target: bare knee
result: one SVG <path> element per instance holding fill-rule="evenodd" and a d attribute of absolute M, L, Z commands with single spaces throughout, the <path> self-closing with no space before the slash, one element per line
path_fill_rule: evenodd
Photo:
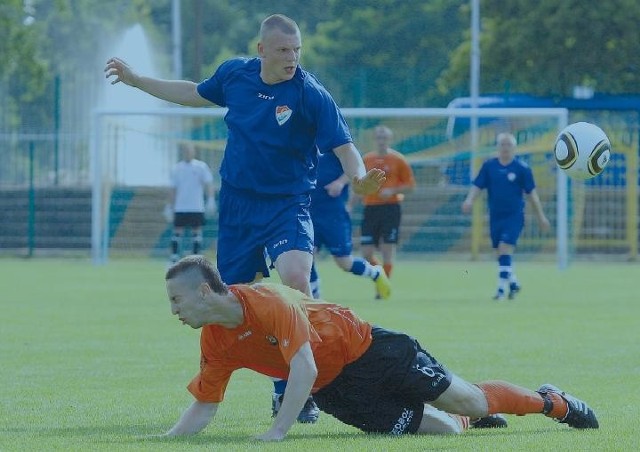
<path fill-rule="evenodd" d="M 438 399 L 432 402 L 434 406 L 449 413 L 454 413 L 476 418 L 485 417 L 488 413 L 488 405 L 487 400 L 482 390 L 475 385 L 469 383 L 454 375 L 450 386 Z"/>
<path fill-rule="evenodd" d="M 456 418 L 429 405 L 425 405 L 422 420 L 416 433 L 421 434 L 443 435 L 446 434 L 459 434 L 463 432 L 463 428 Z"/>

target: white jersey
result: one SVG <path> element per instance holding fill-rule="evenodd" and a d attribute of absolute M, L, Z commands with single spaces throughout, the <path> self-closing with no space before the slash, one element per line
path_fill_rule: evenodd
<path fill-rule="evenodd" d="M 212 173 L 208 165 L 205 162 L 195 159 L 188 162 L 182 160 L 176 164 L 171 175 L 171 185 L 175 190 L 175 202 L 173 208 L 175 212 L 205 212 L 204 198 L 206 186 L 213 183 L 213 178 Z"/>

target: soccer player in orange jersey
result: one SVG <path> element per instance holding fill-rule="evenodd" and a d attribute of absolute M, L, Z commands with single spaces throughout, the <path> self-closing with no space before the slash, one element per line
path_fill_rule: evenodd
<path fill-rule="evenodd" d="M 392 130 L 383 125 L 375 127 L 376 151 L 370 152 L 364 155 L 363 159 L 365 166 L 368 170 L 375 168 L 385 171 L 386 181 L 378 192 L 364 196 L 362 200 L 364 207 L 363 218 L 361 226 L 361 253 L 373 266 L 379 263 L 373 254 L 378 248 L 382 256 L 382 264 L 387 276 L 391 276 L 399 234 L 401 218 L 401 204 L 406 193 L 412 192 L 416 185 L 412 169 L 403 155 L 390 147 L 391 140 L 393 136 Z M 379 293 L 375 298 L 380 298 Z"/>
<path fill-rule="evenodd" d="M 373 325 L 361 319 L 348 308 L 314 299 L 302 293 L 280 284 L 225 285 L 217 270 L 205 257 L 193 255 L 182 259 L 167 271 L 165 279 L 172 312 L 185 324 L 201 330 L 201 351 L 200 370 L 187 387 L 196 399 L 166 435 L 170 436 L 194 434 L 205 428 L 216 414 L 232 373 L 239 368 L 247 368 L 269 376 L 288 380 L 288 385 L 279 411 L 270 429 L 256 438 L 267 441 L 283 440 L 311 392 L 319 408 L 344 422 L 367 432 L 395 434 L 429 434 L 460 433 L 476 419 L 485 420 L 495 413 L 524 414 L 540 413 L 576 428 L 598 428 L 598 422 L 593 411 L 583 402 L 547 383 L 534 391 L 499 380 L 471 384 L 451 372 L 426 351 L 413 337 Z"/>

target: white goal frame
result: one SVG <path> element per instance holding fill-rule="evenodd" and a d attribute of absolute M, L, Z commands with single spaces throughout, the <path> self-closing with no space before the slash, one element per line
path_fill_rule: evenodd
<path fill-rule="evenodd" d="M 221 108 L 164 107 L 150 110 L 111 110 L 101 109 L 93 111 L 90 139 L 92 190 L 91 253 L 93 263 L 98 266 L 108 262 L 109 226 L 109 210 L 104 208 L 103 201 L 106 195 L 103 175 L 101 139 L 104 125 L 104 118 L 108 116 L 141 116 L 184 117 L 223 117 L 228 110 Z M 543 117 L 556 118 L 558 132 L 568 125 L 568 110 L 564 108 L 343 108 L 342 113 L 347 118 L 469 118 L 474 120 L 471 124 L 472 153 L 476 153 L 478 144 L 474 142 L 474 126 L 478 118 L 507 117 Z M 568 267 L 569 246 L 568 233 L 568 186 L 566 173 L 557 170 L 557 262 L 560 269 Z"/>

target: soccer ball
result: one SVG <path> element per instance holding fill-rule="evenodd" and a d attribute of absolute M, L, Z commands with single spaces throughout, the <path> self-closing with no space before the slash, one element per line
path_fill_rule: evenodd
<path fill-rule="evenodd" d="M 611 144 L 605 132 L 596 125 L 585 122 L 578 122 L 569 125 L 563 129 L 557 137 L 554 149 L 554 153 L 557 165 L 568 175 L 573 178 L 585 180 L 600 175 L 611 158 Z"/>

